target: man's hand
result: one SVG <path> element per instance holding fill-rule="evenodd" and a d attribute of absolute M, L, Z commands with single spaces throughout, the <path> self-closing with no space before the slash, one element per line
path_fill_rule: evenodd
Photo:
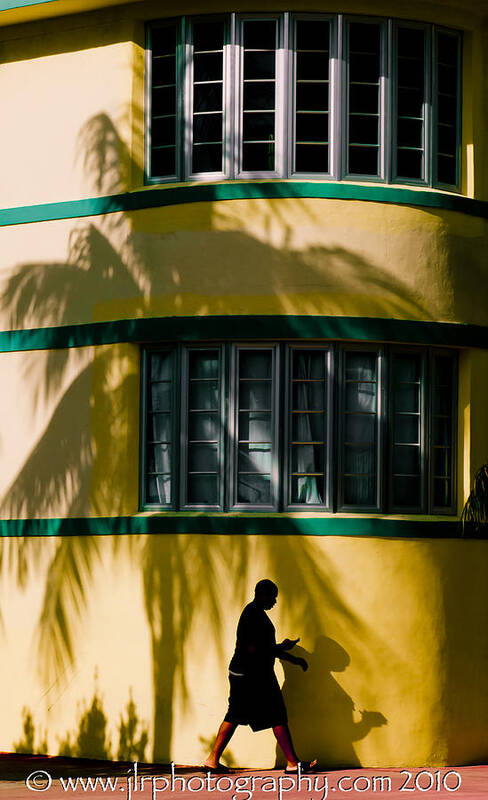
<path fill-rule="evenodd" d="M 301 667 L 304 672 L 307 671 L 308 667 L 308 664 L 306 660 L 302 658 L 297 658 L 296 662 L 295 663 L 299 666 Z"/>
<path fill-rule="evenodd" d="M 287 651 L 291 649 L 297 644 L 300 639 L 300 637 L 296 638 L 298 639 L 289 639 L 287 638 L 282 641 L 278 646 L 281 650 Z"/>

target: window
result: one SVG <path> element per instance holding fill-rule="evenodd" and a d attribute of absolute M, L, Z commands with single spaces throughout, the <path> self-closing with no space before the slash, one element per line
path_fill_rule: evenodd
<path fill-rule="evenodd" d="M 422 23 L 337 15 L 299 14 L 233 14 L 163 20 L 148 25 L 147 71 L 148 79 L 146 166 L 148 182 L 260 177 L 300 177 L 410 183 L 452 189 L 459 188 L 461 33 Z"/>
<path fill-rule="evenodd" d="M 457 359 L 454 352 L 426 348 L 289 342 L 285 343 L 258 343 L 168 345 L 144 350 L 142 481 L 142 505 L 146 508 L 225 510 L 311 510 L 416 513 L 455 513 L 454 487 Z"/>

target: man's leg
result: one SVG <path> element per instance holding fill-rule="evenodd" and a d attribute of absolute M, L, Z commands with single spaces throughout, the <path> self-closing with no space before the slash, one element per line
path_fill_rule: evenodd
<path fill-rule="evenodd" d="M 273 727 L 273 732 L 284 754 L 287 763 L 287 767 L 296 767 L 298 763 L 298 758 L 294 749 L 290 731 L 287 724 L 286 724 Z"/>
<path fill-rule="evenodd" d="M 221 755 L 236 729 L 237 725 L 235 723 L 231 723 L 224 720 L 221 724 L 219 729 L 212 750 L 203 765 L 214 769 L 218 766 Z"/>

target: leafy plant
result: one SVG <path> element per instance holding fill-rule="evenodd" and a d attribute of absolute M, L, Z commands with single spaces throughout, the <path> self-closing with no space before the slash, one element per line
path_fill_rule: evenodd
<path fill-rule="evenodd" d="M 488 523 L 488 463 L 484 463 L 476 472 L 474 478 L 473 487 L 463 508 L 460 519 L 462 526 L 462 532 L 464 536 L 468 530 L 478 536 L 484 530 Z"/>

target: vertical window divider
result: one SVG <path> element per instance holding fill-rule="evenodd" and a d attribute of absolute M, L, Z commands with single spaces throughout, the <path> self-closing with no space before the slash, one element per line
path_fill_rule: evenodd
<path fill-rule="evenodd" d="M 348 100 L 348 66 L 346 61 L 347 45 L 347 28 L 343 14 L 338 14 L 338 48 L 337 69 L 338 73 L 336 82 L 337 86 L 336 94 L 338 110 L 336 130 L 337 146 L 336 150 L 338 167 L 338 174 L 339 180 L 344 179 L 347 169 L 348 116 L 347 114 Z M 341 369 L 342 367 L 342 354 L 341 356 Z"/>
<path fill-rule="evenodd" d="M 153 81 L 152 74 L 152 46 L 153 26 L 146 25 L 145 36 L 145 73 L 144 96 L 144 105 L 145 109 L 144 118 L 144 152 L 145 156 L 144 160 L 145 164 L 144 169 L 144 183 L 146 184 L 150 181 L 150 177 L 152 173 L 151 156 L 151 146 L 152 130 L 151 126 L 152 110 L 152 85 Z"/>
<path fill-rule="evenodd" d="M 235 117 L 235 108 L 234 104 L 235 96 L 235 76 L 234 72 L 235 52 L 235 14 L 233 13 L 228 16 L 225 28 L 223 73 L 224 77 L 224 122 L 223 145 L 223 166 L 225 175 L 230 179 L 234 179 L 235 174 L 234 141 Z"/>
<path fill-rule="evenodd" d="M 388 376 L 385 353 L 385 347 L 381 346 L 378 350 L 377 359 L 377 376 L 378 386 L 377 395 L 378 399 L 377 422 L 378 439 L 377 454 L 377 496 L 376 500 L 378 511 L 383 512 L 385 504 L 384 500 L 385 496 L 385 491 L 384 478 L 386 471 L 382 468 L 385 461 L 385 435 L 387 427 L 387 422 L 386 383 Z"/>
<path fill-rule="evenodd" d="M 388 148 L 390 131 L 389 126 L 388 116 L 390 109 L 388 94 L 390 90 L 389 65 L 389 34 L 391 27 L 391 20 L 383 20 L 380 30 L 380 76 L 379 80 L 380 86 L 380 121 L 379 152 L 379 180 L 386 182 L 388 178 L 389 161 Z"/>
<path fill-rule="evenodd" d="M 433 159 L 433 63 L 432 59 L 433 39 L 433 25 L 429 25 L 426 29 L 425 45 L 426 49 L 425 53 L 426 75 L 425 73 L 426 95 L 424 106 L 424 123 L 425 127 L 424 134 L 424 178 L 427 185 L 432 187 L 433 183 L 433 171 L 432 167 Z"/>
<path fill-rule="evenodd" d="M 331 179 L 340 180 L 342 165 L 341 153 L 340 118 L 342 83 L 341 55 L 342 15 L 333 15 L 330 20 L 330 69 L 329 78 L 330 82 L 329 95 L 329 132 L 330 142 L 329 146 L 330 170 Z"/>
<path fill-rule="evenodd" d="M 191 45 L 187 42 L 188 26 L 186 18 L 182 17 L 179 29 L 179 40 L 177 44 L 176 75 L 176 86 L 183 86 L 183 91 L 177 91 L 177 104 L 176 108 L 177 114 L 176 126 L 177 134 L 177 142 L 183 143 L 176 147 L 177 172 L 180 180 L 186 180 L 189 174 L 189 159 L 191 155 L 191 143 L 192 139 L 191 132 L 191 80 L 192 76 L 191 55 Z"/>
<path fill-rule="evenodd" d="M 289 133 L 290 129 L 288 124 L 289 118 L 290 93 L 289 78 L 289 13 L 286 12 L 278 17 L 278 35 L 276 59 L 275 129 L 276 133 L 275 152 L 275 172 L 284 179 L 289 177 L 288 161 L 289 141 Z"/>
<path fill-rule="evenodd" d="M 396 88 L 397 82 L 396 77 L 396 72 L 394 68 L 394 58 L 397 52 L 396 41 L 396 35 L 397 29 L 392 20 L 390 18 L 387 23 L 387 38 L 385 58 L 386 67 L 385 88 L 384 130 L 383 134 L 384 164 L 384 178 L 387 183 L 391 183 L 394 170 L 393 166 L 396 137 Z"/>
<path fill-rule="evenodd" d="M 330 512 L 336 512 L 338 505 L 338 469 L 332 468 L 332 464 L 337 465 L 338 461 L 339 448 L 337 424 L 339 410 L 338 387 L 339 383 L 338 378 L 338 359 L 339 355 L 336 344 L 332 342 L 329 345 L 328 362 L 328 396 L 329 410 L 327 428 L 328 439 L 327 458 L 327 468 L 328 472 L 327 485 L 328 495 L 327 504 Z"/>
<path fill-rule="evenodd" d="M 147 466 L 146 462 L 147 438 L 147 401 L 148 393 L 147 389 L 148 383 L 148 354 L 145 347 L 141 353 L 140 363 L 141 371 L 140 404 L 140 409 L 141 431 L 139 446 L 139 497 L 140 509 L 146 505 L 146 480 Z"/>
<path fill-rule="evenodd" d="M 184 24 L 184 84 L 183 113 L 182 117 L 183 123 L 183 130 L 181 140 L 183 143 L 183 151 L 182 155 L 183 169 L 182 176 L 184 180 L 188 180 L 192 172 L 191 165 L 193 142 L 193 83 L 194 75 L 193 54 L 194 50 L 193 43 L 193 24 L 185 17 L 183 18 Z"/>

